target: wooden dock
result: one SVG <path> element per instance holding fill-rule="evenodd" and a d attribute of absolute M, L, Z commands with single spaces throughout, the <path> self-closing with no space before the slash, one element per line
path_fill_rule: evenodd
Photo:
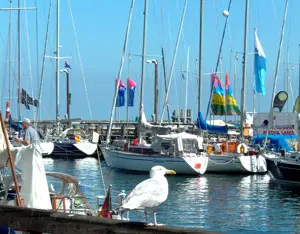
<path fill-rule="evenodd" d="M 74 119 L 70 122 L 77 123 L 88 134 L 90 134 L 95 131 L 95 132 L 99 133 L 101 139 L 104 140 L 106 139 L 107 133 L 109 126 L 109 121 L 105 120 L 88 120 Z M 130 139 L 134 139 L 137 135 L 136 130 L 137 122 L 133 121 L 125 122 L 127 121 L 114 121 L 112 126 L 111 137 L 112 139 L 128 137 Z M 50 129 L 55 129 L 56 123 L 54 120 L 44 120 L 42 121 L 37 121 L 37 127 L 41 133 L 45 135 Z M 163 122 L 162 125 L 171 125 L 179 127 L 179 126 L 184 127 L 189 130 L 187 132 L 192 132 L 195 128 L 195 123 L 185 124 L 181 122 Z M 68 122 L 65 120 L 61 120 L 61 125 L 63 129 L 68 129 Z M 148 123 L 154 124 L 152 121 Z M 35 124 L 35 122 L 32 123 Z"/>
<path fill-rule="evenodd" d="M 95 217 L 62 213 L 43 210 L 19 207 L 3 206 L 0 206 L 0 225 L 11 227 L 15 229 L 22 230 L 32 233 L 72 234 L 76 233 L 85 234 L 91 234 L 95 233 L 102 234 L 131 234 L 135 233 L 144 234 L 171 234 L 175 233 L 190 234 L 204 234 L 215 233 L 213 232 L 208 232 L 203 230 L 189 229 L 179 227 L 159 226 L 148 226 L 144 223 L 140 222 L 132 222 L 99 218 Z"/>

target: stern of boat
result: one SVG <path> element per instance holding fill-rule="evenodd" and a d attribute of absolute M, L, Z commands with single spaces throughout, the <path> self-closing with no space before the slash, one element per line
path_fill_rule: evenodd
<path fill-rule="evenodd" d="M 263 173 L 267 172 L 267 165 L 266 160 L 263 156 L 259 155 L 249 155 L 251 156 L 245 155 L 243 155 L 239 157 L 241 164 L 247 172 L 256 173 Z"/>

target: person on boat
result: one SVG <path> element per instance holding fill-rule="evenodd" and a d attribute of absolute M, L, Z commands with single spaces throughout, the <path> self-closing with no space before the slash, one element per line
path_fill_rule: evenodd
<path fill-rule="evenodd" d="M 16 141 L 17 141 L 26 146 L 32 144 L 40 144 L 40 138 L 38 132 L 31 126 L 31 122 L 29 118 L 24 118 L 22 121 L 22 126 L 24 133 L 24 134 L 23 138 L 20 138 L 16 137 Z"/>

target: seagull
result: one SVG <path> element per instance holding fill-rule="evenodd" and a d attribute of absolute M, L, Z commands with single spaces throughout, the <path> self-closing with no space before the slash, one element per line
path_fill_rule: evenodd
<path fill-rule="evenodd" d="M 144 210 L 145 214 L 146 223 L 148 223 L 147 218 L 147 209 L 152 210 L 153 214 L 154 225 L 158 225 L 156 219 L 156 211 L 157 207 L 161 204 L 167 199 L 168 195 L 168 182 L 164 174 L 176 174 L 175 170 L 169 170 L 162 166 L 153 166 L 150 171 L 150 178 L 139 183 L 130 193 L 125 199 L 119 209 L 122 212 L 130 210 L 140 210 L 140 209 Z"/>

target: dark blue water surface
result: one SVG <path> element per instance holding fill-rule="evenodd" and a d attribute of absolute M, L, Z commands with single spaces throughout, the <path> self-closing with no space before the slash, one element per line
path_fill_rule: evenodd
<path fill-rule="evenodd" d="M 201 176 L 180 176 L 176 175 L 167 177 L 169 182 L 169 195 L 167 201 L 161 205 L 157 211 L 157 218 L 159 223 L 175 226 L 202 229 L 227 233 L 300 233 L 300 191 L 292 188 L 288 188 L 277 185 L 270 178 L 269 174 L 261 175 L 237 175 L 215 174 L 208 174 Z M 118 193 L 123 189 L 127 194 L 133 189 L 135 185 L 149 177 L 147 174 L 135 174 L 117 170 L 107 167 L 105 162 L 101 162 L 101 167 L 97 160 L 92 158 L 78 160 L 60 160 L 44 159 L 45 167 L 47 171 L 55 171 L 67 173 L 76 176 L 83 184 L 88 186 L 86 190 L 86 195 L 91 203 L 96 207 L 96 195 L 103 195 L 103 180 L 106 188 L 110 184 L 112 184 L 114 202 Z M 144 221 L 144 212 L 134 211 L 129 214 L 130 220 Z"/>

